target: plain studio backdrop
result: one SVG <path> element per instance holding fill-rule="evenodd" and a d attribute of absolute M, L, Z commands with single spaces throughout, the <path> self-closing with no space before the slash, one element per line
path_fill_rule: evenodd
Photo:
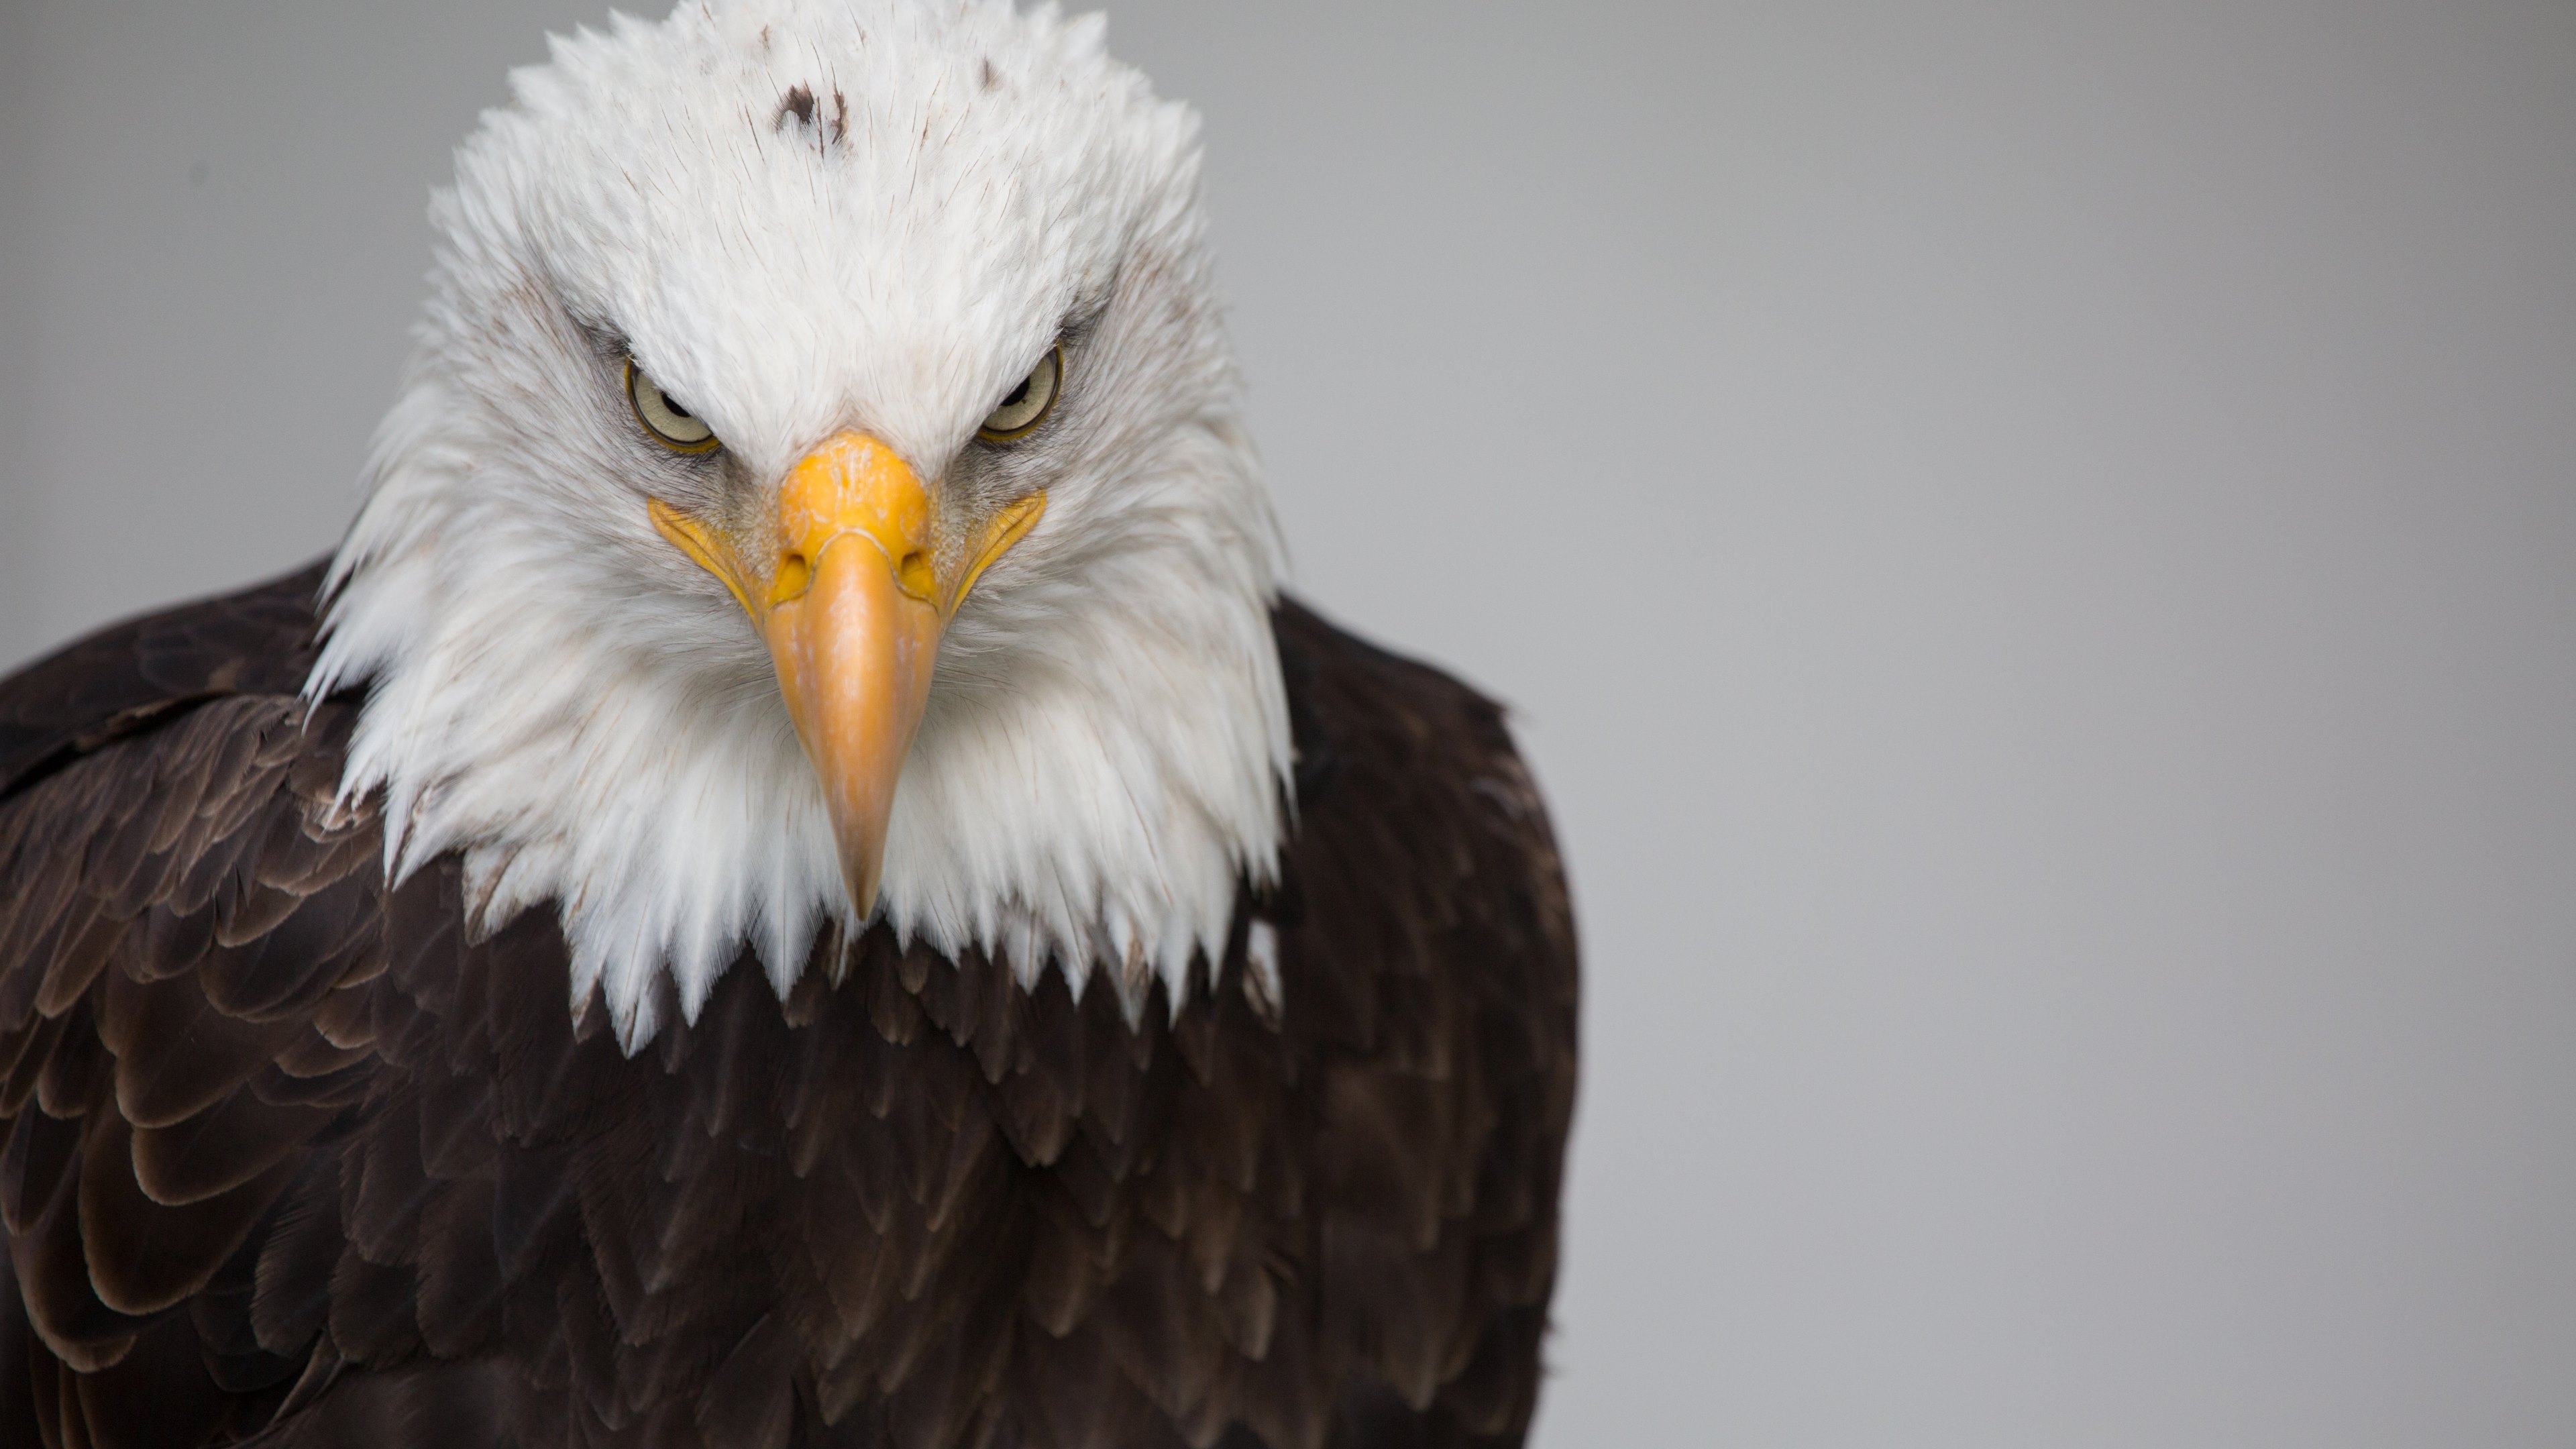
<path fill-rule="evenodd" d="M 1514 705 L 1572 862 L 1587 950 L 1586 1052 L 1544 1445 L 2558 1445 L 2576 1442 L 2576 5 L 2532 3 L 1201 4 L 1115 0 L 1112 47 L 1206 113 L 1210 191 L 1259 433 L 1305 595 L 1366 634 L 1441 662 Z M 482 106 L 596 2 L 9 3 L 0 30 L 0 663 L 136 610 L 284 571 L 336 541 L 423 288 L 426 194 Z"/>

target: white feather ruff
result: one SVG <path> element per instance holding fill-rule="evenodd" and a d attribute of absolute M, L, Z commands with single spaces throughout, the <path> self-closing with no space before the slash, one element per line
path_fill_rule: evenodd
<path fill-rule="evenodd" d="M 307 691 L 370 684 L 342 789 L 383 793 L 389 873 L 462 852 L 478 930 L 552 901 L 573 952 L 575 1006 L 598 990 L 630 1051 L 656 1034 L 660 973 L 690 1017 L 747 941 L 783 993 L 828 917 L 854 928 L 821 798 L 752 626 L 723 588 L 650 529 L 647 496 L 726 503 L 636 435 L 617 386 L 619 344 L 717 430 L 741 478 L 767 488 L 816 441 L 855 426 L 888 442 L 954 507 L 982 490 L 1046 487 L 1043 523 L 987 572 L 954 621 L 892 812 L 880 907 L 905 938 L 1000 954 L 1027 983 L 1052 960 L 1077 987 L 1105 966 L 1134 1010 L 1157 977 L 1181 1000 L 1196 956 L 1221 953 L 1239 882 L 1274 870 L 1288 748 L 1284 700 L 1267 618 L 1279 563 L 1275 529 L 1236 411 L 1236 382 L 1208 273 L 1192 117 L 1103 53 L 1099 21 L 956 0 L 692 0 L 659 25 L 627 20 L 556 42 L 551 65 L 514 74 L 515 104 L 487 114 L 432 211 L 442 242 L 414 365 L 378 439 L 366 504 L 333 565 L 326 648 Z M 967 456 L 978 420 L 1071 318 L 1079 328 L 1060 416 L 1005 457 Z"/>

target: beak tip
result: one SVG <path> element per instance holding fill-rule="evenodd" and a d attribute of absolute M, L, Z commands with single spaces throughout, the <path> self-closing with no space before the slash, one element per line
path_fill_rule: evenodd
<path fill-rule="evenodd" d="M 864 925 L 872 919 L 876 912 L 880 887 L 879 870 L 871 863 L 863 867 L 846 870 L 844 878 L 850 901 L 859 922 Z"/>

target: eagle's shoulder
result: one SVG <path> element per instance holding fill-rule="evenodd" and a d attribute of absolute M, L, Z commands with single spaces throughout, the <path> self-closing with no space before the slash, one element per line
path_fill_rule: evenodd
<path fill-rule="evenodd" d="M 0 799 L 13 794 L 80 755 L 209 699 L 239 695 L 292 695 L 301 687 L 315 655 L 316 605 L 326 563 L 317 561 L 294 572 L 226 596 L 191 602 L 108 626 L 0 678 Z"/>
<path fill-rule="evenodd" d="M 1576 944 L 1563 870 L 1543 800 L 1512 739 L 1502 706 L 1434 666 L 1396 654 L 1345 631 L 1294 599 L 1282 598 L 1273 615 L 1291 717 L 1297 826 L 1288 857 L 1292 878 L 1349 873 L 1364 895 L 1428 891 L 1416 904 L 1429 920 L 1451 920 L 1460 910 L 1511 915 L 1512 941 L 1495 943 L 1535 958 L 1534 969 L 1571 978 Z"/>
<path fill-rule="evenodd" d="M 226 1442 L 258 1425 L 312 1368 L 305 1304 L 269 1299 L 254 1331 L 253 1292 L 286 1202 L 307 1213 L 335 1192 L 314 1154 L 369 1101 L 379 1064 L 377 993 L 349 990 L 384 971 L 381 832 L 371 809 L 335 799 L 353 709 L 343 700 L 308 708 L 296 693 L 309 662 L 315 570 L 251 590 L 112 627 L 0 681 L 0 1130 L 0 1218 L 11 1250 L 0 1266 L 0 1441 L 124 1445 Z"/>
<path fill-rule="evenodd" d="M 1347 1390 L 1337 1409 L 1339 1442 L 1518 1442 L 1534 1405 L 1557 1246 L 1557 1200 L 1576 1084 L 1578 957 L 1566 882 L 1545 810 L 1496 703 L 1432 667 L 1380 650 L 1288 601 L 1274 613 L 1297 748 L 1297 819 L 1272 911 L 1283 1000 L 1281 1028 L 1317 1111 L 1308 1162 L 1321 1229 L 1318 1280 L 1382 1387 Z"/>

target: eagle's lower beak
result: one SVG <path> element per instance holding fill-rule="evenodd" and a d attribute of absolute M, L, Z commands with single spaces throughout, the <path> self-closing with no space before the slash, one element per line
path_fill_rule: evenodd
<path fill-rule="evenodd" d="M 873 908 L 881 876 L 886 835 L 901 767 L 923 715 L 944 624 L 985 565 L 1024 535 L 1043 510 L 1043 494 L 1020 500 L 986 522 L 966 549 L 939 549 L 931 496 L 904 461 L 874 437 L 843 431 L 792 467 L 777 496 L 767 581 L 743 567 L 746 552 L 699 521 L 655 501 L 651 515 L 659 531 L 729 585 L 768 643 L 783 698 L 824 793 L 852 906 L 863 917 Z M 943 570 L 942 552 L 956 561 Z"/>

